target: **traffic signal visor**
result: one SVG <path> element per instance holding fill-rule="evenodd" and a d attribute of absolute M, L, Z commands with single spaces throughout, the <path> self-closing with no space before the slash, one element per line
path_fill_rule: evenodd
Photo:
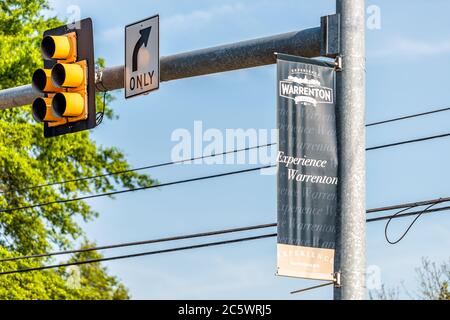
<path fill-rule="evenodd" d="M 34 73 L 32 79 L 32 86 L 39 91 L 46 93 L 56 92 L 60 91 L 60 89 L 53 85 L 53 83 L 51 79 L 51 69 L 37 69 Z"/>
<path fill-rule="evenodd" d="M 45 36 L 42 41 L 41 46 L 41 50 L 42 56 L 46 59 L 53 59 L 58 61 L 71 62 L 75 62 L 77 58 L 77 45 L 76 34 L 77 33 L 73 32 L 62 36 Z"/>
<path fill-rule="evenodd" d="M 39 122 L 46 122 L 50 125 L 63 121 L 65 123 L 68 122 L 64 119 L 59 118 L 61 117 L 57 117 L 53 114 L 52 105 L 52 99 L 50 98 L 38 98 L 33 102 L 32 109 L 32 113 L 35 120 Z"/>

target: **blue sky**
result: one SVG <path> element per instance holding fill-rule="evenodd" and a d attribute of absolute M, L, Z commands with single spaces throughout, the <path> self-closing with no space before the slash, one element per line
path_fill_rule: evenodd
<path fill-rule="evenodd" d="M 159 91 L 127 101 L 123 97 L 123 91 L 115 91 L 116 100 L 111 106 L 120 117 L 117 121 L 105 121 L 93 134 L 96 141 L 103 146 L 117 146 L 124 151 L 133 167 L 168 161 L 175 143 L 170 139 L 173 131 L 179 128 L 193 129 L 194 120 L 202 120 L 205 128 L 275 129 L 276 102 L 275 65 L 258 68 L 162 83 Z M 160 42 L 162 56 L 237 41 L 318 26 L 320 17 L 334 12 L 334 1 L 167 1 L 124 1 L 50 0 L 54 13 L 66 18 L 69 5 L 79 5 L 82 17 L 92 17 L 94 22 L 96 55 L 105 58 L 108 66 L 123 64 L 124 25 L 158 13 L 161 19 Z M 450 45 L 450 22 L 447 16 L 450 6 L 448 1 L 403 0 L 387 1 L 367 1 L 367 5 L 375 4 L 381 8 L 381 30 L 367 30 L 367 122 L 371 122 L 446 106 L 450 103 L 448 80 Z M 114 199 L 97 199 L 89 202 L 102 216 L 84 226 L 89 238 L 101 244 L 140 240 L 224 228 L 276 222 L 276 177 L 256 174 L 243 175 L 118 196 Z M 288 295 L 290 291 L 318 283 L 313 281 L 275 277 L 276 251 L 275 238 L 247 243 L 124 260 L 107 263 L 109 270 L 123 281 L 135 299 L 331 299 L 333 290 L 326 288 L 295 296 Z M 441 139 L 428 142 L 369 152 L 367 156 L 367 207 L 371 208 L 405 202 L 449 196 L 449 139 Z M 422 255 L 438 262 L 449 257 L 450 238 L 448 234 L 450 219 L 446 212 L 422 217 L 403 241 L 394 247 L 384 241 L 384 222 L 369 224 L 367 228 L 367 264 L 379 266 L 383 283 L 392 287 L 403 282 L 412 292 L 416 287 L 414 268 L 419 265 Z M 367 145 L 372 146 L 391 142 L 447 132 L 450 116 L 446 113 L 367 129 Z M 232 165 L 184 165 L 151 171 L 151 175 L 163 182 L 239 169 L 244 166 Z M 400 235 L 410 220 L 394 221 L 391 230 L 392 236 Z M 165 247 L 150 246 L 104 253 L 108 255 Z M 173 245 L 192 243 L 182 242 Z"/>

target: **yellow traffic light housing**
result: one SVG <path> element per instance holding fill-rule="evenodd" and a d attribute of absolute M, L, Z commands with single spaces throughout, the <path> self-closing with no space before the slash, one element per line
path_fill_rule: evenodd
<path fill-rule="evenodd" d="M 33 117 L 36 121 L 41 122 L 45 122 L 49 124 L 54 126 L 55 124 L 59 122 L 64 121 L 66 122 L 66 120 L 54 115 L 52 109 L 52 98 L 37 98 L 33 103 L 32 107 L 33 113 Z"/>
<path fill-rule="evenodd" d="M 33 87 L 45 95 L 41 98 L 37 98 L 32 105 L 33 116 L 36 121 L 44 123 L 44 134 L 46 138 L 89 129 L 96 127 L 95 85 L 94 74 L 95 64 L 94 59 L 92 23 L 91 19 L 85 19 L 77 23 L 56 28 L 45 32 L 41 45 L 41 52 L 44 59 L 44 68 L 36 70 L 32 79 Z M 79 25 L 79 29 L 72 28 Z"/>
<path fill-rule="evenodd" d="M 34 88 L 41 92 L 46 93 L 59 92 L 60 88 L 55 87 L 51 79 L 51 70 L 49 69 L 37 69 L 34 73 L 32 79 L 32 84 Z"/>
<path fill-rule="evenodd" d="M 58 117 L 66 118 L 69 123 L 74 123 L 79 121 L 88 119 L 88 113 L 87 77 L 88 71 L 86 61 L 81 61 L 72 64 L 60 63 L 54 65 L 51 72 L 51 78 L 53 83 L 57 86 L 65 89 L 65 91 L 59 92 L 53 97 L 52 106 L 53 114 Z"/>
<path fill-rule="evenodd" d="M 68 62 L 75 62 L 77 59 L 77 37 L 75 32 L 72 32 L 63 36 L 45 36 L 42 41 L 41 46 L 41 52 L 42 56 L 46 59 L 51 59 L 63 61 Z"/>

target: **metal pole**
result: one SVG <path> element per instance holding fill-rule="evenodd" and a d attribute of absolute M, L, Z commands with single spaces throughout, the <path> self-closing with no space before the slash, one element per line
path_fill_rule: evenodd
<path fill-rule="evenodd" d="M 340 17 L 340 55 L 342 63 L 342 71 L 337 73 L 337 108 L 339 155 L 339 172 L 340 184 L 338 196 L 339 202 L 339 232 L 336 250 L 336 271 L 341 271 L 341 287 L 334 289 L 334 299 L 339 300 L 353 300 L 365 298 L 365 196 L 365 4 L 364 0 L 336 0 L 336 10 Z"/>
<path fill-rule="evenodd" d="M 203 75 L 271 64 L 276 62 L 274 52 L 284 53 L 308 57 L 320 56 L 322 36 L 320 27 L 292 32 L 256 39 L 188 52 L 162 57 L 160 61 L 161 75 L 161 81 L 167 81 Z M 42 94 L 35 90 L 29 85 L 0 91 L 0 110 L 29 104 Z M 98 71 L 96 75 L 96 84 L 98 92 L 120 89 L 124 87 L 124 66 L 117 66 Z"/>

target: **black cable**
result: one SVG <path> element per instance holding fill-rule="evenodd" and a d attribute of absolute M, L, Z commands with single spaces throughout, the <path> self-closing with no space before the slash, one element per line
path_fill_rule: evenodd
<path fill-rule="evenodd" d="M 192 234 L 148 240 L 135 242 L 123 243 L 118 244 L 87 248 L 75 250 L 69 250 L 49 253 L 37 254 L 25 256 L 15 257 L 0 259 L 0 263 L 4 262 L 46 257 L 62 255 L 77 253 L 81 253 L 90 252 L 94 251 L 136 246 L 166 242 L 191 239 L 202 237 L 207 237 L 216 235 L 220 235 L 232 233 L 262 229 L 274 227 L 278 225 L 275 223 L 273 224 L 266 224 L 244 227 L 212 231 Z"/>
<path fill-rule="evenodd" d="M 446 107 L 446 108 L 439 109 L 426 112 L 409 115 L 395 118 L 381 121 L 370 123 L 365 126 L 368 127 L 369 127 L 398 121 L 408 119 L 422 116 L 436 113 L 448 111 L 450 110 L 450 107 Z"/>
<path fill-rule="evenodd" d="M 259 239 L 278 236 L 275 232 L 274 234 L 230 240 L 226 241 L 215 242 L 198 245 L 161 250 L 113 257 L 109 258 L 101 258 L 92 260 L 78 261 L 71 263 L 69 263 L 31 268 L 0 272 L 0 275 L 28 272 L 29 271 L 34 271 L 77 265 L 92 263 L 136 257 L 177 251 L 199 248 L 216 245 L 233 243 Z M 378 221 L 384 219 L 390 219 L 403 217 L 415 214 L 420 215 L 427 213 L 446 210 L 450 210 L 450 207 L 432 209 L 430 205 L 428 208 L 422 211 L 413 213 L 414 212 L 400 214 L 409 208 L 395 214 L 374 219 L 370 219 L 366 220 L 368 223 Z M 39 257 L 40 255 L 29 256 L 10 258 L 0 260 L 2 262 L 18 260 L 30 258 Z M 278 226 L 274 222 L 273 224 L 269 224 L 254 226 L 256 228 L 268 228 Z M 87 250 L 92 251 L 99 248 L 74 250 L 68 253 L 86 252 Z M 249 227 L 235 228 L 235 230 L 247 231 Z M 145 242 L 150 244 L 150 241 L 159 241 L 158 240 L 149 240 Z M 173 238 L 181 238 L 187 236 L 181 236 Z M 44 256 L 50 256 L 53 254 L 45 254 Z M 406 232 L 407 233 L 412 226 L 412 224 Z M 212 231 L 217 233 L 222 231 Z M 203 234 L 208 234 L 211 232 L 206 232 Z M 104 246 L 108 248 L 113 246 Z"/>
<path fill-rule="evenodd" d="M 107 91 L 103 92 L 103 107 L 101 112 L 97 112 L 96 115 L 96 126 L 99 126 L 101 124 L 103 120 L 106 107 L 106 99 Z"/>
<path fill-rule="evenodd" d="M 81 249 L 61 251 L 55 252 L 38 254 L 0 259 L 0 263 L 2 262 L 13 261 L 36 258 L 48 257 L 62 255 L 95 251 L 142 245 L 173 241 L 189 239 L 217 235 L 262 229 L 276 227 L 278 223 L 273 223 L 271 224 L 265 224 L 243 227 L 205 232 L 171 237 L 147 240 L 135 242 L 123 243 Z M 421 214 L 450 210 L 450 206 L 432 209 L 430 208 L 425 210 L 405 213 L 401 213 L 414 207 L 423 206 L 423 203 L 428 204 L 432 203 L 433 205 L 438 204 L 435 200 L 429 200 L 427 201 L 417 202 L 410 204 L 406 204 L 407 207 L 393 215 L 384 216 L 375 218 L 367 219 L 367 223 L 399 218 Z M 372 209 L 365 211 L 368 213 L 392 210 L 392 208 L 399 208 L 404 206 L 405 204 Z"/>
<path fill-rule="evenodd" d="M 267 144 L 261 145 L 256 146 L 233 150 L 227 151 L 221 153 L 204 156 L 194 157 L 193 158 L 167 162 L 158 164 L 151 165 L 124 170 L 103 174 L 92 176 L 83 177 L 74 179 L 55 182 L 50 183 L 41 185 L 33 186 L 21 189 L 8 190 L 0 191 L 0 194 L 15 192 L 19 192 L 58 185 L 88 180 L 101 178 L 114 175 L 119 175 L 139 171 L 158 168 L 187 162 L 192 161 L 210 158 L 216 157 L 233 153 L 243 152 L 255 149 L 259 149 L 276 145 L 276 143 L 271 143 Z"/>
<path fill-rule="evenodd" d="M 159 250 L 126 255 L 122 255 L 105 258 L 92 259 L 52 265 L 14 270 L 0 272 L 0 275 L 4 275 L 27 272 L 58 268 L 63 267 L 74 266 L 109 261 L 132 258 L 151 255 L 174 252 L 179 251 L 195 249 L 221 245 L 237 243 L 268 238 L 277 236 L 276 233 L 262 235 L 222 241 L 205 243 L 197 245 L 195 245 Z"/>
<path fill-rule="evenodd" d="M 407 234 L 415 223 L 420 217 L 423 214 L 429 209 L 439 203 L 434 203 L 432 204 L 431 204 L 416 216 L 404 233 L 395 241 L 391 241 L 388 236 L 388 228 L 392 219 L 403 211 L 408 210 L 408 209 L 401 210 L 401 211 L 395 214 L 390 218 L 386 224 L 385 229 L 385 237 L 387 242 L 392 245 L 398 244 Z"/>
<path fill-rule="evenodd" d="M 6 213 L 21 210 L 31 209 L 50 205 L 55 204 L 61 204 L 78 201 L 121 194 L 163 187 L 205 180 L 228 176 L 251 172 L 269 168 L 276 167 L 275 165 L 268 165 L 266 166 L 258 167 L 254 168 L 228 172 L 224 173 L 200 177 L 158 184 L 116 191 L 79 197 L 77 198 L 59 200 L 31 205 L 0 210 L 0 213 Z"/>
<path fill-rule="evenodd" d="M 387 144 L 373 147 L 367 148 L 366 151 L 370 151 L 380 149 L 396 146 L 418 142 L 435 139 L 440 138 L 442 138 L 450 136 L 450 133 L 447 133 L 443 134 L 432 136 L 421 138 L 410 140 L 402 141 L 394 143 Z"/>
<path fill-rule="evenodd" d="M 19 189 L 0 191 L 1 194 L 12 192 L 20 192 L 45 187 L 87 180 L 105 177 L 113 175 L 118 175 L 138 171 L 155 168 L 191 161 L 203 159 L 234 153 L 276 145 L 276 143 L 271 143 L 269 144 L 263 145 L 241 149 L 224 152 L 222 153 L 182 160 L 164 163 L 131 169 L 104 174 L 84 177 L 80 178 L 56 182 Z M 426 115 L 450 110 L 450 107 L 411 115 L 386 120 L 367 124 L 366 127 L 374 126 L 391 122 L 412 118 Z M 446 134 L 412 140 L 368 148 L 366 151 L 374 150 L 393 146 L 397 145 L 444 137 L 450 135 L 450 134 Z M 104 99 L 103 106 L 103 111 L 99 113 L 104 113 L 105 107 L 105 91 L 103 98 Z"/>
<path fill-rule="evenodd" d="M 399 209 L 417 207 L 422 206 L 447 202 L 450 202 L 450 197 L 443 197 L 445 198 L 434 199 L 415 202 L 406 203 L 388 206 L 372 209 L 367 210 L 367 214 L 385 211 L 395 210 Z"/>
<path fill-rule="evenodd" d="M 404 217 L 417 215 L 422 213 L 423 214 L 433 213 L 435 212 L 446 211 L 450 210 L 450 205 L 445 207 L 430 209 L 426 210 L 425 212 L 423 211 L 417 211 L 404 213 L 395 215 L 383 216 L 375 218 L 371 218 L 366 220 L 367 223 L 375 222 L 380 221 L 392 219 L 402 218 Z"/>
<path fill-rule="evenodd" d="M 21 192 L 40 188 L 47 187 L 75 182 L 100 178 L 114 175 L 118 175 L 133 172 L 149 169 L 167 166 L 180 163 L 215 157 L 232 153 L 247 151 L 252 149 L 256 149 L 276 145 L 276 143 L 269 144 L 252 147 L 224 152 L 222 153 L 205 156 L 195 157 L 194 158 L 175 161 L 158 164 L 142 167 L 120 171 L 92 176 L 83 177 L 75 179 L 61 181 L 19 189 L 7 190 L 0 191 L 0 194 L 15 192 Z M 378 146 L 366 148 L 366 151 L 370 151 L 401 145 L 447 137 L 450 136 L 450 133 L 446 133 L 438 135 L 415 139 L 402 141 Z"/>

